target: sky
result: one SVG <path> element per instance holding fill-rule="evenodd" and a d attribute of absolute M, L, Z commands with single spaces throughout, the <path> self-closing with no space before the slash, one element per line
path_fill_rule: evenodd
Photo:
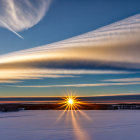
<path fill-rule="evenodd" d="M 139 38 L 140 34 L 140 0 L 116 0 L 37 0 L 0 0 L 0 97 L 31 96 L 62 96 L 66 94 L 70 91 L 79 96 L 111 95 L 130 94 L 140 94 L 140 58 L 139 54 L 140 50 L 140 42 Z"/>

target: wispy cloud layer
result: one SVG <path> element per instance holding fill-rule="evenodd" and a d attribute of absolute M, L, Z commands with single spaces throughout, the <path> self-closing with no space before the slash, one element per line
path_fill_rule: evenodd
<path fill-rule="evenodd" d="M 62 41 L 51 44 L 29 49 L 11 53 L 4 55 L 0 55 L 0 68 L 1 72 L 0 79 L 5 81 L 7 76 L 7 80 L 11 81 L 16 80 L 14 81 L 19 81 L 27 79 L 35 79 L 49 77 L 71 77 L 77 74 L 115 74 L 128 73 L 126 69 L 140 69 L 140 59 L 139 55 L 140 49 L 140 42 L 139 38 L 140 34 L 140 14 L 131 17 L 123 20 L 90 32 L 85 34 Z M 13 29 L 18 31 L 29 27 L 22 26 L 21 28 L 17 26 Z M 117 68 L 120 68 L 124 71 L 118 71 Z M 25 3 L 31 6 L 26 0 Z M 42 4 L 44 0 L 41 1 L 40 7 Z M 122 83 L 128 86 L 128 83 Z M 107 85 L 107 83 L 103 83 L 103 85 Z M 95 86 L 94 83 L 90 85 Z M 103 68 L 107 70 L 103 70 Z"/>
<path fill-rule="evenodd" d="M 140 78 L 123 78 L 121 79 L 114 79 L 102 80 L 104 81 L 117 82 L 140 82 Z"/>
<path fill-rule="evenodd" d="M 140 69 L 140 59 L 139 55 L 140 49 L 140 42 L 139 38 L 140 34 L 140 14 L 138 14 L 129 18 L 101 28 L 91 32 L 69 39 L 48 45 L 43 46 L 30 49 L 16 52 L 1 56 L 0 55 L 1 62 L 0 60 L 0 65 L 9 65 L 19 67 L 23 66 L 48 67 L 55 68 L 59 67 L 63 68 L 68 67 L 90 67 L 114 67 L 129 68 Z"/>
<path fill-rule="evenodd" d="M 0 26 L 6 28 L 14 33 L 21 38 L 24 38 L 17 33 L 19 31 L 25 30 L 33 26 L 39 22 L 43 17 L 48 9 L 50 5 L 50 0 L 33 0 L 35 1 L 29 0 L 0 0 Z"/>
<path fill-rule="evenodd" d="M 50 88 L 54 87 L 52 88 L 57 87 L 91 87 L 106 86 L 117 86 L 132 85 L 139 85 L 140 83 L 140 82 L 134 82 L 130 83 L 102 83 L 88 84 L 75 84 L 61 85 L 35 85 L 27 86 L 29 85 L 20 86 L 16 85 L 18 86 L 11 86 L 14 87 L 20 87 L 35 88 Z"/>
<path fill-rule="evenodd" d="M 70 77 L 68 78 L 78 77 L 79 75 L 88 74 L 127 74 L 132 72 L 122 71 L 115 71 L 99 70 L 76 70 L 58 69 L 39 69 L 29 68 L 27 69 L 4 69 L 0 70 L 0 83 L 18 83 L 23 81 L 24 80 L 31 79 L 35 79 L 52 78 L 63 78 Z"/>

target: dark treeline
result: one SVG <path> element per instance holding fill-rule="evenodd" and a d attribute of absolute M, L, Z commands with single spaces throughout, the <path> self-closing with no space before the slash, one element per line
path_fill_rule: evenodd
<path fill-rule="evenodd" d="M 57 104 L 0 104 L 0 111 L 5 112 L 12 111 L 27 110 L 64 110 L 67 108 L 64 106 L 61 105 L 63 104 L 59 104 L 55 103 Z M 80 110 L 110 110 L 125 109 L 140 109 L 140 104 L 82 104 L 77 107 L 79 108 L 75 108 L 75 110 L 79 109 Z"/>

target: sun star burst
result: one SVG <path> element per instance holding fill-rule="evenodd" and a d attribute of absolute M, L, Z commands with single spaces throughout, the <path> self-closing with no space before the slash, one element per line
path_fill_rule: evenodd
<path fill-rule="evenodd" d="M 78 110 L 79 105 L 80 107 L 81 101 L 80 103 L 79 99 L 76 99 L 78 98 L 71 93 L 69 96 L 69 93 L 66 97 L 62 98 L 64 100 L 59 104 L 62 104 L 61 108 L 62 107 L 63 108 L 64 106 L 65 110 Z"/>

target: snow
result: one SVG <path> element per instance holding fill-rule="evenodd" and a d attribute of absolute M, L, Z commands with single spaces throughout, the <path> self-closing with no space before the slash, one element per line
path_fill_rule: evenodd
<path fill-rule="evenodd" d="M 103 111 L 99 110 L 81 111 L 65 111 L 44 110 L 41 111 L 24 111 L 16 112 L 0 113 L 0 140 L 140 140 L 140 111 L 136 110 L 120 110 L 114 111 L 109 110 Z"/>

